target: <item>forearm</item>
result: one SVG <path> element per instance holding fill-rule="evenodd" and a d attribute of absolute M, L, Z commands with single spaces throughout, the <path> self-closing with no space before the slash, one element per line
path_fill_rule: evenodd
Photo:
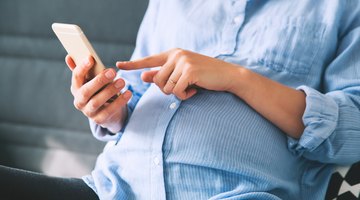
<path fill-rule="evenodd" d="M 301 91 L 288 87 L 242 67 L 237 67 L 232 79 L 233 79 L 232 86 L 229 91 L 241 98 L 250 106 L 265 118 L 271 122 L 288 135 L 294 138 L 300 138 L 304 130 L 304 126 L 302 118 L 306 106 L 305 99 L 306 95 Z"/>

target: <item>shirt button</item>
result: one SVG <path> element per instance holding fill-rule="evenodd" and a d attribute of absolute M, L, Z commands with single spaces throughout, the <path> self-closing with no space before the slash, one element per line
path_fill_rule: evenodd
<path fill-rule="evenodd" d="M 172 104 L 171 102 L 170 109 L 175 109 L 177 105 L 174 101 Z"/>
<path fill-rule="evenodd" d="M 156 156 L 153 160 L 153 163 L 158 166 L 159 164 L 160 166 L 160 159 L 157 157 Z"/>
<path fill-rule="evenodd" d="M 242 17 L 240 16 L 238 16 L 233 19 L 233 24 L 240 24 L 242 20 Z"/>

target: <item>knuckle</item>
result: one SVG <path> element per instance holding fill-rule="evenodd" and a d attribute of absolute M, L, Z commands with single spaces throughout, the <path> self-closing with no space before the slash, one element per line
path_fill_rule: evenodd
<path fill-rule="evenodd" d="M 163 90 L 163 87 L 164 89 L 165 84 L 163 84 L 159 81 L 154 82 L 156 81 L 153 82 L 162 90 Z"/>
<path fill-rule="evenodd" d="M 77 97 L 77 99 L 80 103 L 81 101 L 82 106 L 84 103 L 83 102 L 88 98 L 87 94 L 82 90 L 78 92 Z"/>
<path fill-rule="evenodd" d="M 160 87 L 164 87 L 167 81 L 164 79 L 162 75 L 158 73 L 155 77 L 154 75 L 154 80 L 155 84 L 159 86 Z"/>
<path fill-rule="evenodd" d="M 176 53 L 183 51 L 185 51 L 183 49 L 179 48 L 174 48 L 170 50 L 171 52 Z"/>
<path fill-rule="evenodd" d="M 193 66 L 193 62 L 189 56 L 184 56 L 180 58 L 183 63 L 185 63 L 185 66 L 189 67 Z"/>
<path fill-rule="evenodd" d="M 83 108 L 83 104 L 79 101 L 75 99 L 73 103 L 75 108 L 79 110 L 81 110 Z"/>
<path fill-rule="evenodd" d="M 83 109 L 85 107 L 86 103 L 86 97 L 82 92 L 78 92 L 76 95 L 75 99 L 74 100 L 74 104 L 75 108 L 77 108 L 79 110 Z"/>
<path fill-rule="evenodd" d="M 108 81 L 104 75 L 100 76 L 99 75 L 97 79 L 96 80 L 97 84 L 102 85 L 104 85 L 108 83 Z"/>
<path fill-rule="evenodd" d="M 89 98 L 91 94 L 90 93 L 90 89 L 86 87 L 82 87 L 80 92 L 79 92 L 81 99 L 85 99 Z"/>
<path fill-rule="evenodd" d="M 111 85 L 108 86 L 102 90 L 102 93 L 101 98 L 106 101 L 107 100 L 108 100 L 114 96 L 115 95 L 119 93 L 119 89 L 117 88 L 113 85 Z M 99 107 L 102 106 L 99 104 L 101 103 L 97 101 L 93 103 L 95 104 L 95 105 Z"/>
<path fill-rule="evenodd" d="M 90 100 L 88 104 L 88 105 L 91 110 L 95 110 L 101 106 L 99 102 L 95 100 Z"/>
<path fill-rule="evenodd" d="M 186 56 L 187 53 L 186 50 L 184 50 L 179 48 L 175 48 L 177 49 L 173 50 L 173 53 L 176 59 L 177 57 L 178 59 L 183 57 Z"/>

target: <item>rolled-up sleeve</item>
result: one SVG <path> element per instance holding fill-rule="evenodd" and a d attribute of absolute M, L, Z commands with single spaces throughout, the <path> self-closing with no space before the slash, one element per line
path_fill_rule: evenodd
<path fill-rule="evenodd" d="M 288 146 L 290 150 L 307 158 L 325 163 L 331 163 L 347 165 L 356 162 L 360 160 L 360 52 L 360 33 L 359 18 L 353 22 L 353 28 L 344 35 L 340 41 L 336 57 L 328 66 L 324 74 L 323 85 L 324 89 L 320 92 L 312 88 L 305 86 L 301 86 L 297 89 L 304 91 L 306 94 L 306 108 L 303 117 L 303 121 L 305 129 L 300 139 L 289 138 L 288 142 Z"/>

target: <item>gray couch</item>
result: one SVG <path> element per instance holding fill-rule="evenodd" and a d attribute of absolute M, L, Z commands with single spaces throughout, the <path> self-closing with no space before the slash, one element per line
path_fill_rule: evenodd
<path fill-rule="evenodd" d="M 80 25 L 93 44 L 99 55 L 107 66 L 114 66 L 116 60 L 128 60 L 134 48 L 137 31 L 145 11 L 148 2 L 143 0 L 106 0 L 102 1 L 90 0 L 78 0 L 74 1 L 58 0 L 33 0 L 29 1 L 17 0 L 0 0 L 0 164 L 45 173 L 51 175 L 67 177 L 69 176 L 80 177 L 90 172 L 94 165 L 97 156 L 102 150 L 104 143 L 98 141 L 93 138 L 89 129 L 87 118 L 73 107 L 73 99 L 69 91 L 71 74 L 64 62 L 65 51 L 51 30 L 52 22 L 74 23 Z"/>

